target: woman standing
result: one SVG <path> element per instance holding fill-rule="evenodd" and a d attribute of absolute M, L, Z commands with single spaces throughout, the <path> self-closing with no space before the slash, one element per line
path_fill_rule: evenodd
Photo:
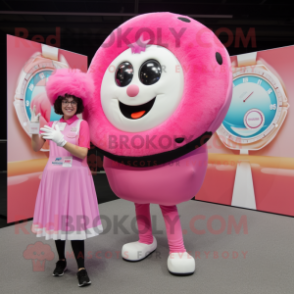
<path fill-rule="evenodd" d="M 32 147 L 34 151 L 40 151 L 46 139 L 49 140 L 50 150 L 49 159 L 43 172 L 36 200 L 33 223 L 33 231 L 39 237 L 43 236 L 47 239 L 54 239 L 59 257 L 53 276 L 62 276 L 67 266 L 65 255 L 65 241 L 70 240 L 78 266 L 78 271 L 77 275 L 80 287 L 91 283 L 84 265 L 84 239 L 98 235 L 103 230 L 99 214 L 97 198 L 92 176 L 87 163 L 87 154 L 90 147 L 90 139 L 88 123 L 78 118 L 77 114 L 82 113 L 84 106 L 92 92 L 92 85 L 88 82 L 88 87 L 83 89 L 78 88 L 79 81 L 86 79 L 86 75 L 77 70 L 59 69 L 49 79 L 46 86 L 47 94 L 56 113 L 64 116 L 58 121 L 51 122 L 42 129 L 40 134 L 32 134 Z M 35 115 L 35 106 L 33 106 L 31 123 L 38 123 L 40 114 Z"/>

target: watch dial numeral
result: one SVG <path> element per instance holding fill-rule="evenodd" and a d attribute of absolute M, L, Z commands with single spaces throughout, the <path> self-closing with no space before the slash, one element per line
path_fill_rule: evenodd
<path fill-rule="evenodd" d="M 268 89 L 267 92 L 269 94 L 273 93 L 272 92 L 272 89 Z"/>
<path fill-rule="evenodd" d="M 248 82 L 248 78 L 246 77 L 244 78 L 243 79 L 243 83 L 244 83 Z"/>
<path fill-rule="evenodd" d="M 269 107 L 270 110 L 276 110 L 277 109 L 277 105 L 275 104 L 271 104 Z"/>
<path fill-rule="evenodd" d="M 44 73 L 40 73 L 40 75 L 39 75 L 41 79 L 44 79 L 45 77 Z"/>
<path fill-rule="evenodd" d="M 260 78 L 257 83 L 259 85 L 261 85 L 262 81 Z"/>
<path fill-rule="evenodd" d="M 29 89 L 32 91 L 34 87 L 34 85 L 32 84 L 30 84 Z"/>

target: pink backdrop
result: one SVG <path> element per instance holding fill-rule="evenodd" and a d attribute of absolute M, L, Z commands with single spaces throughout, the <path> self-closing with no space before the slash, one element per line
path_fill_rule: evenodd
<path fill-rule="evenodd" d="M 13 105 L 14 98 L 18 77 L 26 61 L 36 52 L 42 52 L 40 43 L 35 42 L 12 36 L 7 35 L 7 127 L 8 141 L 7 145 L 8 155 L 8 162 L 7 197 L 8 201 L 7 214 L 7 221 L 8 223 L 33 217 L 34 206 L 38 188 L 44 167 L 47 161 L 48 152 L 34 152 L 31 147 L 31 139 L 23 129 L 20 123 Z M 71 68 L 78 68 L 85 72 L 87 71 L 87 56 L 82 55 L 65 50 L 59 49 L 59 54 L 62 54 Z"/>
<path fill-rule="evenodd" d="M 274 140 L 262 149 L 257 151 L 250 151 L 251 165 L 252 174 L 255 193 L 257 210 L 294 216 L 294 134 L 293 130 L 294 124 L 294 117 L 293 113 L 294 103 L 294 46 L 290 46 L 280 48 L 257 52 L 257 57 L 265 60 L 279 75 L 284 83 L 288 93 L 288 102 L 290 105 L 286 118 L 280 130 Z M 207 145 L 209 156 L 209 163 L 207 172 L 203 186 L 195 198 L 199 200 L 213 202 L 227 205 L 231 205 L 234 182 L 239 151 L 229 149 L 224 146 L 215 133 Z M 230 58 L 232 62 L 236 60 L 236 55 Z M 228 159 L 229 165 L 224 161 Z"/>

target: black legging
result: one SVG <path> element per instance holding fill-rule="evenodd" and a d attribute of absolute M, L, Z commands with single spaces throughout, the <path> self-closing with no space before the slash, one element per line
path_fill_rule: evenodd
<path fill-rule="evenodd" d="M 78 268 L 84 267 L 84 240 L 72 240 L 71 243 L 78 266 Z M 62 259 L 65 259 L 65 240 L 55 240 L 57 250 L 59 257 L 60 261 Z"/>

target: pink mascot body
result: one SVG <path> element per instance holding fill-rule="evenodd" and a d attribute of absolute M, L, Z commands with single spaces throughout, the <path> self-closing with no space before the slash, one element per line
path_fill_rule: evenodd
<path fill-rule="evenodd" d="M 94 93 L 84 111 L 84 117 L 89 123 L 92 143 L 96 145 L 105 156 L 104 166 L 111 188 L 117 196 L 135 203 L 139 236 L 139 241 L 125 244 L 122 249 L 122 255 L 125 260 L 140 261 L 156 249 L 157 243 L 152 231 L 149 207 L 151 203 L 160 205 L 166 226 L 170 254 L 167 261 L 168 270 L 174 274 L 192 274 L 195 270 L 195 261 L 186 251 L 183 241 L 181 226 L 176 205 L 193 198 L 200 188 L 205 176 L 207 165 L 207 151 L 205 143 L 222 123 L 230 104 L 232 92 L 232 77 L 228 53 L 216 36 L 207 28 L 195 20 L 185 16 L 168 13 L 152 13 L 138 16 L 124 23 L 110 35 L 96 53 L 86 75 L 94 84 Z"/>

